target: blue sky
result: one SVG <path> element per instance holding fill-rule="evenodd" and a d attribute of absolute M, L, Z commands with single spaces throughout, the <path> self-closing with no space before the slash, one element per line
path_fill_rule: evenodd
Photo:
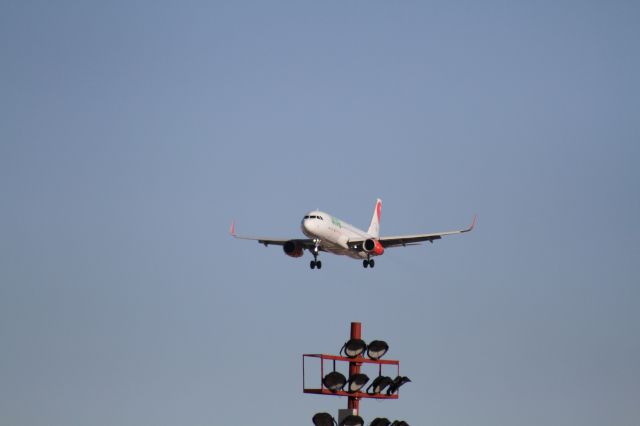
<path fill-rule="evenodd" d="M 0 233 L 0 423 L 10 425 L 111 425 L 310 424 L 314 412 L 344 409 L 346 400 L 302 394 L 301 354 L 336 353 L 347 337 L 350 321 L 362 321 L 364 340 L 385 339 L 392 345 L 388 357 L 401 360 L 401 371 L 412 378 L 398 401 L 360 403 L 365 421 L 381 415 L 413 424 L 475 425 L 637 425 L 640 418 L 640 292 L 638 285 L 640 111 L 639 6 L 633 2 L 285 2 L 60 2 L 5 2 L 0 8 Z M 318 207 L 361 227 L 367 227 L 377 196 L 383 199 L 381 234 L 443 231 L 467 225 L 475 212 L 479 219 L 476 231 L 415 248 L 387 250 L 372 271 L 349 259 L 324 254 L 322 271 L 309 271 L 308 260 L 287 258 L 280 249 L 230 239 L 227 232 L 233 218 L 239 232 L 276 237 L 300 237 L 299 222 L 305 212 Z"/>

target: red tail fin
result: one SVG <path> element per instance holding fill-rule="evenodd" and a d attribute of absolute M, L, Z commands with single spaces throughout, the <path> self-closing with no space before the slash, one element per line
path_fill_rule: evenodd
<path fill-rule="evenodd" d="M 375 209 L 371 221 L 370 226 L 367 232 L 370 235 L 375 238 L 379 238 L 380 224 L 381 216 L 382 200 L 377 198 Z"/>

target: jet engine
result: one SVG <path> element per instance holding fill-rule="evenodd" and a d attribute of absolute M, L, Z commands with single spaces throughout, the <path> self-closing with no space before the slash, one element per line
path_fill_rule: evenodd
<path fill-rule="evenodd" d="M 301 257 L 303 254 L 303 247 L 299 241 L 294 240 L 290 240 L 286 242 L 285 242 L 283 246 L 283 250 L 288 256 L 296 258 Z"/>
<path fill-rule="evenodd" d="M 368 239 L 364 241 L 363 246 L 364 251 L 375 255 L 382 255 L 384 252 L 384 248 L 381 243 L 377 240 L 373 239 Z"/>

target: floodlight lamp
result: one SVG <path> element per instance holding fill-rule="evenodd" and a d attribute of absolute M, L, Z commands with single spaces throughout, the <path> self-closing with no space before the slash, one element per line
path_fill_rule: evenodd
<path fill-rule="evenodd" d="M 372 394 L 378 394 L 383 392 L 386 387 L 390 385 L 394 381 L 390 377 L 386 376 L 378 376 L 372 382 L 367 389 L 367 393 Z"/>
<path fill-rule="evenodd" d="M 360 416 L 354 415 L 349 415 L 343 419 L 339 426 L 364 426 L 364 421 Z"/>
<path fill-rule="evenodd" d="M 363 340 L 359 339 L 351 339 L 345 343 L 341 349 L 341 353 L 344 352 L 346 356 L 350 358 L 354 358 L 359 356 L 366 350 L 367 346 Z"/>
<path fill-rule="evenodd" d="M 391 422 L 386 418 L 375 418 L 370 424 L 370 426 L 389 426 Z"/>
<path fill-rule="evenodd" d="M 325 412 L 320 412 L 322 413 L 318 413 L 313 416 L 312 420 L 315 426 L 333 426 L 337 425 L 335 420 L 330 414 Z"/>
<path fill-rule="evenodd" d="M 347 392 L 356 392 L 360 391 L 363 386 L 369 381 L 369 377 L 365 374 L 359 373 L 350 377 L 348 381 Z"/>
<path fill-rule="evenodd" d="M 367 348 L 367 354 L 369 358 L 373 360 L 377 360 L 384 356 L 387 352 L 389 348 L 388 344 L 384 341 L 379 340 L 375 340 L 370 342 Z"/>
<path fill-rule="evenodd" d="M 389 386 L 389 388 L 387 391 L 387 395 L 391 395 L 397 392 L 400 387 L 406 383 L 411 382 L 411 380 L 406 376 L 397 376 Z"/>
<path fill-rule="evenodd" d="M 324 386 L 332 392 L 336 392 L 343 389 L 347 381 L 344 375 L 336 371 L 335 371 L 328 374 L 324 377 L 323 382 Z"/>

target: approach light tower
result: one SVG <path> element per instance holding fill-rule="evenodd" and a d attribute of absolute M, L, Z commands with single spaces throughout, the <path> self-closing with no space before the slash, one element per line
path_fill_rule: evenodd
<path fill-rule="evenodd" d="M 361 338 L 361 323 L 352 321 L 350 339 L 343 346 L 339 355 L 315 354 L 303 354 L 303 393 L 339 396 L 348 398 L 347 409 L 339 409 L 338 422 L 328 413 L 322 412 L 313 416 L 313 422 L 315 426 L 334 426 L 337 422 L 338 426 L 364 426 L 364 421 L 360 416 L 359 404 L 361 399 L 365 398 L 382 399 L 399 399 L 399 388 L 404 384 L 411 381 L 408 377 L 400 375 L 400 364 L 398 360 L 381 360 L 389 348 L 386 342 L 378 340 L 374 340 L 367 345 Z M 320 359 L 320 387 L 310 388 L 306 386 L 305 368 L 307 359 Z M 370 425 L 386 426 L 391 425 L 408 425 L 405 421 L 396 421 L 392 424 L 387 418 L 375 418 Z M 364 387 L 369 381 L 369 377 L 360 370 L 367 367 L 375 373 L 377 369 L 377 376 L 363 392 Z M 337 365 L 344 367 L 348 363 L 348 378 L 338 370 Z M 395 370 L 395 378 L 383 374 L 383 368 Z M 330 361 L 332 365 L 332 370 L 325 375 L 325 361 Z"/>

